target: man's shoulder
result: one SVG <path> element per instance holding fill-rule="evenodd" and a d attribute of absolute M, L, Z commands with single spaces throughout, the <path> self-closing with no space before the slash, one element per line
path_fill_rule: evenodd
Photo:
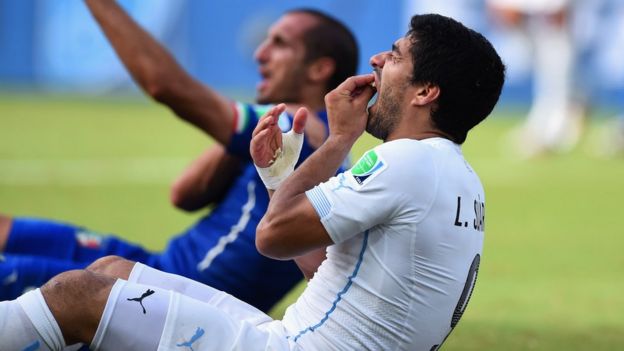
<path fill-rule="evenodd" d="M 398 186 L 403 187 L 407 184 L 412 184 L 411 189 L 421 192 L 425 189 L 435 190 L 442 172 L 446 171 L 446 165 L 462 162 L 461 151 L 457 144 L 445 139 L 441 140 L 433 140 L 438 138 L 421 140 L 411 139 L 399 139 L 383 143 L 370 150 L 365 155 L 369 164 L 376 164 L 377 169 L 382 167 L 386 170 L 384 178 L 390 187 Z"/>
<path fill-rule="evenodd" d="M 431 155 L 434 150 L 430 145 L 421 141 L 413 139 L 399 139 L 380 144 L 373 149 L 379 156 L 394 164 L 403 164 L 406 166 L 416 166 L 419 162 L 429 160 L 431 159 Z"/>
<path fill-rule="evenodd" d="M 434 163 L 428 146 L 420 143 L 416 140 L 406 139 L 401 139 L 383 143 L 365 152 L 356 162 L 349 172 L 356 180 L 361 185 L 372 182 L 373 178 L 379 178 L 375 183 L 382 183 L 391 188 L 398 186 L 402 187 L 405 184 L 410 184 L 414 179 L 418 179 L 422 182 L 426 183 L 425 178 L 435 178 Z"/>

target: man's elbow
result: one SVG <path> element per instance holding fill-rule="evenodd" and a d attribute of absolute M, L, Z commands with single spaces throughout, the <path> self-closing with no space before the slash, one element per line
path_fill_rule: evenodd
<path fill-rule="evenodd" d="M 165 82 L 160 79 L 154 79 L 145 83 L 144 88 L 145 93 L 149 95 L 151 98 L 160 103 L 166 104 L 169 100 L 172 95 L 172 89 L 169 83 Z"/>
<path fill-rule="evenodd" d="M 179 94 L 179 90 L 178 86 L 180 85 L 179 80 L 170 72 L 160 69 L 155 69 L 144 75 L 142 79 L 138 81 L 145 93 L 149 95 L 153 99 L 158 102 L 165 104 L 177 95 Z"/>
<path fill-rule="evenodd" d="M 279 260 L 287 260 L 292 258 L 283 248 L 283 244 L 276 233 L 277 230 L 263 220 L 258 226 L 256 232 L 256 248 L 261 254 L 267 257 Z"/>
<path fill-rule="evenodd" d="M 202 205 L 197 203 L 199 202 L 194 199 L 190 198 L 186 190 L 182 185 L 178 183 L 174 183 L 170 191 L 170 201 L 173 206 L 181 210 L 188 212 L 193 212 L 203 207 Z"/>

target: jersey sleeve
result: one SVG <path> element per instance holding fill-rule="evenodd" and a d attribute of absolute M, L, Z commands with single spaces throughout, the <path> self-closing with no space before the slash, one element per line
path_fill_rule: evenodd
<path fill-rule="evenodd" d="M 254 105 L 238 102 L 234 102 L 232 106 L 234 110 L 234 121 L 232 135 L 229 145 L 227 145 L 227 151 L 232 154 L 248 160 L 252 160 L 249 151 L 252 133 L 259 120 L 272 106 L 270 105 Z"/>
<path fill-rule="evenodd" d="M 227 151 L 231 154 L 235 155 L 251 162 L 251 156 L 249 151 L 252 134 L 259 120 L 274 105 L 269 105 L 247 104 L 239 102 L 234 102 L 233 106 L 235 113 L 233 131 L 232 137 L 230 142 L 227 146 Z M 293 120 L 293 116 L 284 112 L 279 117 L 278 124 L 282 132 L 287 132 L 292 128 Z M 306 137 L 304 141 L 297 166 L 305 160 L 314 150 L 314 149 L 308 142 Z"/>
<path fill-rule="evenodd" d="M 352 168 L 307 191 L 306 195 L 319 216 L 320 220 L 333 242 L 337 244 L 378 225 L 409 218 L 409 221 L 418 221 L 431 205 L 435 188 L 435 173 L 430 158 L 426 155 L 403 154 L 382 144 L 364 154 Z M 413 163 L 419 166 L 411 167 L 405 164 Z"/>

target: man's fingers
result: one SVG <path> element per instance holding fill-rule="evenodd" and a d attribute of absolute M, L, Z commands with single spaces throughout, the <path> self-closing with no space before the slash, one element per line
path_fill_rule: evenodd
<path fill-rule="evenodd" d="M 260 150 L 268 144 L 267 141 L 268 136 L 270 132 L 271 131 L 266 129 L 264 130 L 259 131 L 255 137 L 254 143 L 252 143 L 252 147 L 257 151 Z"/>
<path fill-rule="evenodd" d="M 359 87 L 369 85 L 373 82 L 374 82 L 375 78 L 373 73 L 369 73 L 367 74 L 359 75 L 351 77 L 353 80 L 356 86 Z"/>
<path fill-rule="evenodd" d="M 286 110 L 286 105 L 283 103 L 279 103 L 281 104 L 276 105 L 269 110 L 270 111 L 265 114 L 266 117 L 270 116 L 274 124 L 278 123 L 279 116 Z"/>
<path fill-rule="evenodd" d="M 281 133 L 278 129 L 277 134 L 274 128 L 270 128 L 259 131 L 252 141 L 251 146 L 251 152 L 252 158 L 255 164 L 260 167 L 268 167 L 275 157 L 276 152 L 281 146 Z"/>
<path fill-rule="evenodd" d="M 371 83 L 373 83 L 375 79 L 373 73 L 369 74 L 354 76 L 347 79 L 334 90 L 325 96 L 325 101 L 327 105 L 335 103 L 347 97 L 350 101 L 358 103 L 365 100 L 366 104 L 371 99 L 375 92 L 375 89 L 371 87 Z"/>
<path fill-rule="evenodd" d="M 374 88 L 373 88 L 368 84 L 367 84 L 356 89 L 351 95 L 355 103 L 356 102 L 361 102 L 367 104 L 368 104 L 368 101 L 372 98 L 376 91 Z"/>
<path fill-rule="evenodd" d="M 359 75 L 351 77 L 344 81 L 338 88 L 339 91 L 346 93 L 349 95 L 353 95 L 353 93 L 360 89 L 369 85 L 374 81 L 374 76 L 371 72 L 370 74 Z"/>
<path fill-rule="evenodd" d="M 286 107 L 286 106 L 283 102 L 272 107 L 265 115 L 265 116 L 269 116 L 269 115 L 277 117 L 278 116 L 283 112 L 285 111 Z"/>
<path fill-rule="evenodd" d="M 259 134 L 261 131 L 265 130 L 271 126 L 269 125 L 276 124 L 273 120 L 272 116 L 268 115 L 265 116 L 259 120 L 257 125 L 255 129 L 253 130 L 252 134 L 252 138 Z"/>
<path fill-rule="evenodd" d="M 298 134 L 302 134 L 304 131 L 308 116 L 309 112 L 308 111 L 305 107 L 300 107 L 297 111 L 294 116 L 293 123 L 293 128 L 294 132 Z"/>
<path fill-rule="evenodd" d="M 274 150 L 282 147 L 282 134 L 281 129 L 280 129 L 276 127 L 272 131 L 270 139 L 271 148 Z"/>
<path fill-rule="evenodd" d="M 277 124 L 278 116 L 285 110 L 286 106 L 285 104 L 279 104 L 274 106 L 265 113 L 260 119 L 256 127 L 252 133 L 252 137 L 255 137 L 260 131 L 264 129 L 269 128 L 269 126 Z"/>
<path fill-rule="evenodd" d="M 269 130 L 261 130 L 257 135 L 254 141 L 251 145 L 251 152 L 254 163 L 260 167 L 267 167 L 269 163 L 270 159 L 270 150 L 266 150 L 269 148 L 268 144 L 265 140 L 268 138 Z"/>

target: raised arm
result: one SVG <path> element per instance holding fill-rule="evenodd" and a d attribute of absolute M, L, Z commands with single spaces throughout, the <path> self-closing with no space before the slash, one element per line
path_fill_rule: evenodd
<path fill-rule="evenodd" d="M 234 111 L 227 99 L 212 89 L 195 80 L 180 66 L 169 52 L 147 32 L 136 23 L 119 5 L 115 0 L 85 0 L 88 7 L 123 63 L 139 86 L 151 97 L 173 110 L 175 114 L 204 131 L 224 146 L 228 144 L 231 137 Z"/>
<path fill-rule="evenodd" d="M 328 180 L 336 171 L 356 140 L 364 131 L 367 120 L 366 106 L 373 94 L 373 89 L 368 85 L 375 79 L 370 74 L 350 78 L 325 97 L 328 111 L 330 127 L 330 135 L 323 145 L 316 151 L 296 170 L 286 179 L 272 195 L 268 210 L 257 228 L 256 245 L 259 251 L 264 255 L 278 259 L 289 259 L 307 254 L 314 250 L 333 244 L 318 215 L 304 193 L 321 182 Z M 257 157 L 268 154 L 257 146 L 269 132 L 263 134 L 257 132 L 252 141 L 252 155 L 256 164 L 260 167 L 267 167 L 266 157 Z M 269 155 L 278 144 L 269 141 L 264 149 L 269 148 Z M 259 128 L 264 128 L 261 120 Z"/>

